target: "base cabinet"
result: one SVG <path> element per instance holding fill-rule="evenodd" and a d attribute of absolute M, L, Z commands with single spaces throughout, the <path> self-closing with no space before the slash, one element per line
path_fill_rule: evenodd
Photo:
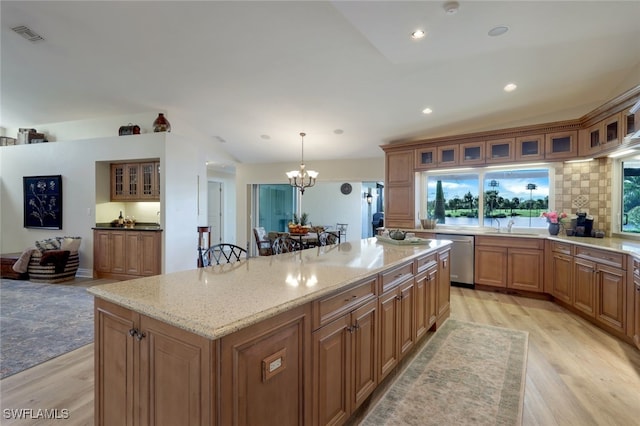
<path fill-rule="evenodd" d="M 634 278 L 634 285 L 635 289 L 634 296 L 635 300 L 634 307 L 635 305 L 634 312 L 634 335 L 633 339 L 637 347 L 640 349 L 640 278 Z"/>
<path fill-rule="evenodd" d="M 474 262 L 475 268 L 475 283 L 489 286 L 522 290 L 533 292 L 543 292 L 544 253 L 542 240 L 508 237 L 482 237 L 476 237 L 475 258 Z"/>
<path fill-rule="evenodd" d="M 552 264 L 551 269 L 553 285 L 552 286 L 552 292 L 554 297 L 568 304 L 571 304 L 573 299 L 573 257 L 562 253 L 554 253 L 552 255 Z"/>
<path fill-rule="evenodd" d="M 312 338 L 313 350 L 313 372 L 314 390 L 313 425 L 343 424 L 349 417 L 373 391 L 377 385 L 377 300 L 374 299 L 313 332 Z"/>
<path fill-rule="evenodd" d="M 380 381 L 384 379 L 395 367 L 406 353 L 413 347 L 415 342 L 414 337 L 414 285 L 413 276 L 396 287 L 386 292 L 379 297 L 380 328 L 379 338 L 380 352 L 380 359 L 378 375 Z"/>
<path fill-rule="evenodd" d="M 215 417 L 212 402 L 215 397 L 213 370 L 214 362 L 212 344 L 209 340 L 97 298 L 95 308 L 95 394 L 96 402 L 95 425 L 173 425 L 178 424 L 209 425 Z"/>
<path fill-rule="evenodd" d="M 95 229 L 94 234 L 94 277 L 101 278 L 129 279 L 145 276 L 157 275 L 161 273 L 161 231 L 110 230 Z"/>

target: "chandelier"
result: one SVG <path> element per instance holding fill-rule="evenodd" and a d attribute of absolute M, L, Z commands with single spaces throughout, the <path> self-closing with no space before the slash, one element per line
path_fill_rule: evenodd
<path fill-rule="evenodd" d="M 289 180 L 290 185 L 299 189 L 303 196 L 305 188 L 311 187 L 315 185 L 316 179 L 319 173 L 314 171 L 305 169 L 304 158 L 304 139 L 305 133 L 300 133 L 302 141 L 302 149 L 300 169 L 291 171 L 286 173 Z"/>

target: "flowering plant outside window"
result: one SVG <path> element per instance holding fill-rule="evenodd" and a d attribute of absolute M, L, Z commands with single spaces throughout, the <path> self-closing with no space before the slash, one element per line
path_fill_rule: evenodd
<path fill-rule="evenodd" d="M 552 211 L 548 212 L 542 212 L 541 216 L 546 218 L 547 222 L 550 223 L 559 223 L 559 220 L 563 219 L 567 217 L 567 214 L 563 212 L 559 213 L 555 211 Z"/>

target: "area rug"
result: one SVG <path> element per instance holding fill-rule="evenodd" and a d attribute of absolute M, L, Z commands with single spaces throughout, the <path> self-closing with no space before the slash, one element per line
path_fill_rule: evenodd
<path fill-rule="evenodd" d="M 85 287 L 60 284 L 50 284 L 2 279 L 0 283 L 0 378 L 4 378 L 92 342 L 94 338 L 93 311 L 93 296 L 88 293 Z"/>
<path fill-rule="evenodd" d="M 431 338 L 365 417 L 360 425 L 521 425 L 528 342 L 528 332 L 507 329 L 449 319 Z"/>

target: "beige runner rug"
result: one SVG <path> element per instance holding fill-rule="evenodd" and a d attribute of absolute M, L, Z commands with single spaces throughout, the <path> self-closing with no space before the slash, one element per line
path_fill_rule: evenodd
<path fill-rule="evenodd" d="M 368 413 L 360 425 L 521 425 L 528 342 L 528 332 L 520 331 L 449 319 L 432 337 Z"/>

